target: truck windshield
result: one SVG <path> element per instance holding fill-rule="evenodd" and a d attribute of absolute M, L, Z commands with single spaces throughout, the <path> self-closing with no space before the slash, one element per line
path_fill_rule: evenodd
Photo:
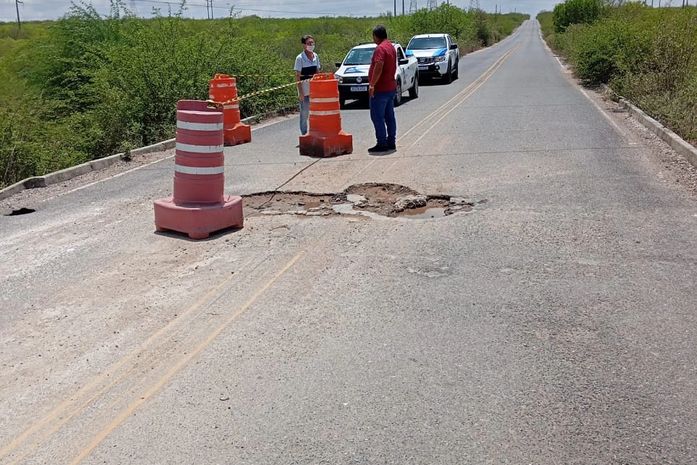
<path fill-rule="evenodd" d="M 446 43 L 445 38 L 441 37 L 423 37 L 419 38 L 413 38 L 406 49 L 413 50 L 440 49 L 446 48 Z"/>
<path fill-rule="evenodd" d="M 371 60 L 374 50 L 374 48 L 362 48 L 358 49 L 352 49 L 347 55 L 344 61 L 344 65 L 366 65 L 370 64 Z"/>

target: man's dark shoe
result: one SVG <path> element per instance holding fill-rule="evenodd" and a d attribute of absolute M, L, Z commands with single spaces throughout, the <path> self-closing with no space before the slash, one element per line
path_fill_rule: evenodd
<path fill-rule="evenodd" d="M 389 151 L 391 149 L 386 145 L 378 144 L 373 147 L 369 148 L 368 151 L 370 153 L 376 153 Z"/>
<path fill-rule="evenodd" d="M 397 149 L 396 145 L 395 143 L 389 144 L 388 142 L 387 146 L 388 150 L 392 150 L 393 151 Z"/>

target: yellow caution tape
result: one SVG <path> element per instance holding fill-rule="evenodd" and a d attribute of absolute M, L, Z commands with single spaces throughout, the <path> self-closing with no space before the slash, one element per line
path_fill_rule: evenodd
<path fill-rule="evenodd" d="M 272 92 L 282 89 L 297 85 L 300 82 L 308 81 L 312 78 L 310 78 L 290 83 L 277 86 L 271 88 L 265 89 L 247 94 L 243 96 L 238 96 L 237 98 L 233 99 L 223 102 L 218 102 L 211 100 L 205 101 L 210 104 L 219 105 L 224 105 L 234 103 L 251 98 L 256 96 L 261 95 Z"/>

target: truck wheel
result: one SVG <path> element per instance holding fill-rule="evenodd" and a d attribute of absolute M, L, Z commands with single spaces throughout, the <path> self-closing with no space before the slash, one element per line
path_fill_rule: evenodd
<path fill-rule="evenodd" d="M 453 78 L 456 79 L 460 78 L 459 77 L 459 57 L 456 61 L 456 65 L 455 66 Z"/>
<path fill-rule="evenodd" d="M 409 98 L 414 99 L 418 98 L 419 88 L 419 79 L 417 74 L 414 79 L 414 83 L 412 87 L 409 90 Z"/>
<path fill-rule="evenodd" d="M 403 92 L 401 80 L 397 80 L 397 87 L 394 99 L 394 106 L 396 107 L 400 105 L 402 101 L 402 94 Z"/>
<path fill-rule="evenodd" d="M 452 64 L 449 62 L 447 71 L 445 76 L 444 77 L 445 82 L 446 84 L 450 84 L 451 83 L 453 79 L 452 70 Z"/>

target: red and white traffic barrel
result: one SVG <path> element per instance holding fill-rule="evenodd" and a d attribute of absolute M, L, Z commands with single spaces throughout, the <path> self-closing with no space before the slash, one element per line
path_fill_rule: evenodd
<path fill-rule="evenodd" d="M 194 102 L 205 106 L 191 104 L 189 100 L 178 103 L 177 118 L 175 168 L 174 183 L 174 200 L 176 204 L 197 203 L 217 203 L 222 201 L 224 185 L 224 154 L 223 131 L 224 126 L 223 113 L 219 111 L 210 111 L 204 102 Z"/>
<path fill-rule="evenodd" d="M 194 239 L 207 238 L 211 232 L 233 227 L 238 228 L 243 227 L 243 209 L 241 196 L 224 196 L 224 122 L 222 109 L 211 107 L 205 102 L 199 101 L 184 100 L 177 103 L 177 121 L 173 197 L 157 200 L 154 204 L 156 231 L 173 231 L 184 232 Z"/>

